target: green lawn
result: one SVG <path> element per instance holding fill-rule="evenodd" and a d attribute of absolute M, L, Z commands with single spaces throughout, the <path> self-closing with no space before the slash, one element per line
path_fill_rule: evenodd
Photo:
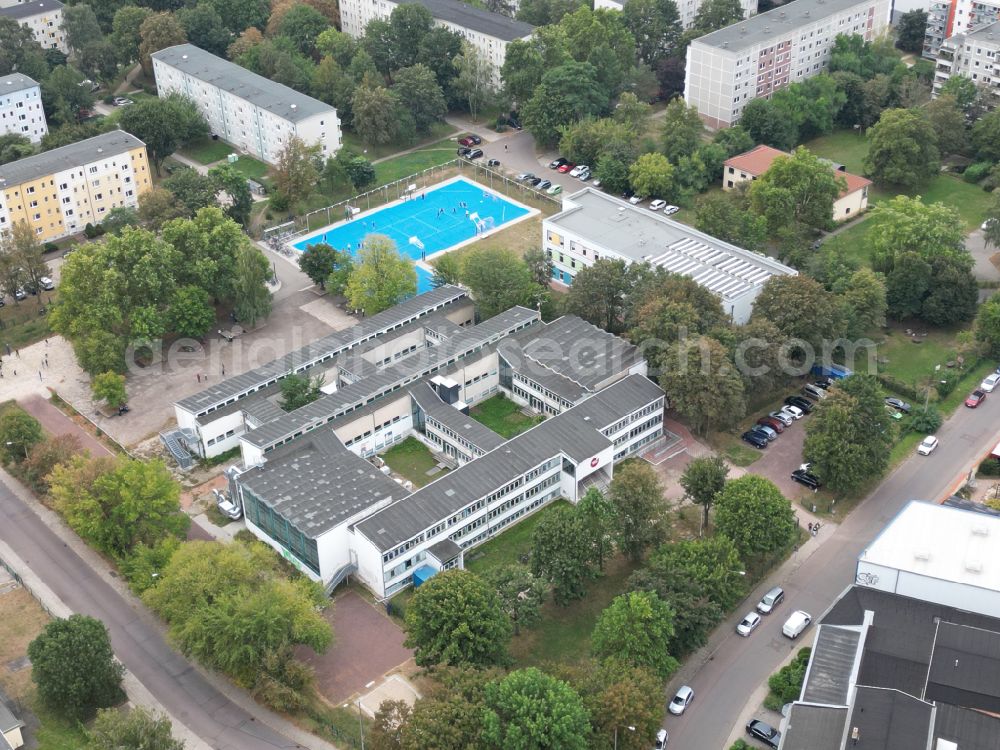
<path fill-rule="evenodd" d="M 538 523 L 555 508 L 566 505 L 566 501 L 558 500 L 516 523 L 491 540 L 466 553 L 465 568 L 479 574 L 489 569 L 508 564 L 520 562 L 523 556 L 530 554 L 532 547 L 532 536 Z"/>
<path fill-rule="evenodd" d="M 437 466 L 438 461 L 434 457 L 429 448 L 414 437 L 409 437 L 404 440 L 380 456 L 394 471 L 412 482 L 416 487 L 420 487 L 443 475 L 445 470 L 436 473 L 432 476 L 427 476 L 427 471 Z"/>
<path fill-rule="evenodd" d="M 225 159 L 229 154 L 235 152 L 232 146 L 220 140 L 216 140 L 206 137 L 186 146 L 182 151 L 183 154 L 203 165 L 207 165 Z"/>
<path fill-rule="evenodd" d="M 939 330 L 928 330 L 925 324 L 917 324 L 921 331 L 927 331 L 928 335 L 914 339 L 898 328 L 890 329 L 883 342 L 878 345 L 879 370 L 901 380 L 915 384 L 926 379 L 933 373 L 936 366 L 940 364 L 943 371 L 947 362 L 955 360 L 955 331 L 949 329 Z"/>
<path fill-rule="evenodd" d="M 502 437 L 509 439 L 537 424 L 543 420 L 542 416 L 528 416 L 520 412 L 520 406 L 502 395 L 492 397 L 472 408 L 471 413 L 472 417 L 498 434 Z"/>
<path fill-rule="evenodd" d="M 237 171 L 243 174 L 249 179 L 259 182 L 264 178 L 268 171 L 268 165 L 253 158 L 248 156 L 240 155 L 239 160 L 232 165 Z"/>
<path fill-rule="evenodd" d="M 378 185 L 386 184 L 417 173 L 431 167 L 440 165 L 457 158 L 455 141 L 444 139 L 413 152 L 389 159 L 375 164 L 376 180 Z"/>
<path fill-rule="evenodd" d="M 941 174 L 934 179 L 923 189 L 918 191 L 924 203 L 941 202 L 958 209 L 968 231 L 976 229 L 982 223 L 994 201 L 993 196 L 976 185 L 970 184 L 951 174 Z"/>
<path fill-rule="evenodd" d="M 825 158 L 844 165 L 849 172 L 860 175 L 864 174 L 863 162 L 868 150 L 868 142 L 865 135 L 847 130 L 841 130 L 812 140 L 803 145 L 818 156 Z"/>
<path fill-rule="evenodd" d="M 39 701 L 34 701 L 33 711 L 38 719 L 40 725 L 34 734 L 37 742 L 37 750 L 77 750 L 87 746 L 87 739 L 80 724 L 60 717 L 41 706 Z"/>
<path fill-rule="evenodd" d="M 432 143 L 448 136 L 458 135 L 456 129 L 445 121 L 433 124 L 427 137 L 419 142 L 409 145 L 389 144 L 369 145 L 363 142 L 353 131 L 344 130 L 342 134 L 343 145 L 360 154 L 364 154 L 370 161 L 390 156 L 411 147 L 428 143 Z M 457 144 L 452 147 L 452 153 L 457 149 Z"/>
<path fill-rule="evenodd" d="M 37 297 L 29 296 L 26 300 L 15 304 L 13 300 L 0 309 L 0 348 L 4 344 L 8 344 L 14 348 L 24 347 L 53 335 L 46 315 L 39 315 L 39 301 Z M 55 297 L 54 293 L 44 292 L 43 297 L 44 305 L 48 306 Z"/>
<path fill-rule="evenodd" d="M 715 433 L 709 436 L 709 443 L 732 464 L 739 467 L 747 467 L 762 457 L 763 452 L 743 442 L 740 437 L 743 431 L 738 429 L 733 432 Z"/>

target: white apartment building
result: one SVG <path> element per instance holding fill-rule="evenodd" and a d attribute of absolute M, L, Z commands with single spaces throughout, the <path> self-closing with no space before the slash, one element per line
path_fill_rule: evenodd
<path fill-rule="evenodd" d="M 152 55 L 154 74 L 159 94 L 180 93 L 192 99 L 209 125 L 211 132 L 243 153 L 273 165 L 285 144 L 294 136 L 309 145 L 319 144 L 324 158 L 333 156 L 342 146 L 340 121 L 335 109 L 325 103 L 261 76 L 190 44 L 181 44 L 158 51 Z"/>
<path fill-rule="evenodd" d="M 83 231 L 87 223 L 98 224 L 104 219 L 108 211 L 121 206 L 136 206 L 140 195 L 152 188 L 144 143 L 130 134 L 117 130 L 0 166 L 0 232 L 23 221 L 33 228 L 40 242 L 48 242 Z"/>
<path fill-rule="evenodd" d="M 544 249 L 553 266 L 553 280 L 569 285 L 577 273 L 602 258 L 635 263 L 646 263 L 692 278 L 720 298 L 723 308 L 736 324 L 745 324 L 751 316 L 753 302 L 767 280 L 775 275 L 797 275 L 797 271 L 768 256 L 748 251 L 705 234 L 670 218 L 588 187 L 563 199 L 563 211 L 543 219 L 542 238 Z"/>
<path fill-rule="evenodd" d="M 924 56 L 932 59 L 936 57 L 940 48 L 949 37 L 965 34 L 991 24 L 1000 19 L 1000 0 L 937 0 L 929 5 L 923 52 Z"/>
<path fill-rule="evenodd" d="M 29 77 L 18 72 L 0 78 L 0 134 L 12 133 L 26 137 L 33 143 L 37 144 L 48 131 L 41 96 L 39 84 Z"/>
<path fill-rule="evenodd" d="M 725 128 L 738 121 L 747 102 L 757 98 L 769 98 L 774 91 L 817 74 L 826 68 L 836 36 L 856 34 L 871 42 L 888 27 L 892 4 L 891 0 L 795 0 L 788 4 L 696 39 L 688 46 L 685 79 L 685 101 L 694 106 L 710 128 Z"/>
<path fill-rule="evenodd" d="M 68 54 L 69 50 L 62 26 L 63 20 L 63 4 L 57 0 L 34 0 L 30 2 L 12 2 L 8 0 L 0 0 L 0 15 L 15 19 L 22 25 L 30 28 L 36 39 L 43 49 L 54 48 Z"/>
<path fill-rule="evenodd" d="M 953 75 L 959 75 L 968 78 L 977 84 L 991 89 L 995 94 L 1000 95 L 1000 21 L 995 21 L 974 31 L 950 37 L 943 42 L 937 52 L 935 76 L 933 84 L 933 91 L 936 96 L 945 82 Z"/>
<path fill-rule="evenodd" d="M 498 88 L 502 82 L 501 71 L 509 42 L 530 37 L 534 29 L 532 25 L 455 0 L 415 0 L 430 11 L 437 24 L 459 34 L 469 43 L 490 63 L 493 73 L 493 85 Z M 341 0 L 340 7 L 342 30 L 356 38 L 361 38 L 369 21 L 377 19 L 387 19 L 398 3 L 393 0 Z"/>
<path fill-rule="evenodd" d="M 704 0 L 678 0 L 676 3 L 682 27 L 686 29 L 693 27 L 700 8 Z M 605 9 L 621 11 L 628 0 L 594 0 L 594 9 Z M 743 17 L 748 18 L 757 13 L 758 5 L 758 0 L 739 0 L 743 10 Z"/>

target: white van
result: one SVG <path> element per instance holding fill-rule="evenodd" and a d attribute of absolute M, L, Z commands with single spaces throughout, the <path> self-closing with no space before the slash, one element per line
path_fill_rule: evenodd
<path fill-rule="evenodd" d="M 803 611 L 798 610 L 793 612 L 783 626 L 782 633 L 787 637 L 794 640 L 806 629 L 811 622 L 811 615 Z"/>

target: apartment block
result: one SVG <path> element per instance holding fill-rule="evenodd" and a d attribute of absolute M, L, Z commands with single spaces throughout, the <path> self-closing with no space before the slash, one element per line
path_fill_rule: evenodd
<path fill-rule="evenodd" d="M 64 53 L 69 52 L 65 33 L 62 28 L 63 20 L 63 4 L 57 0 L 35 0 L 31 2 L 12 2 L 4 0 L 0 3 L 0 16 L 12 18 L 30 29 L 43 49 L 55 48 Z"/>
<path fill-rule="evenodd" d="M 332 156 L 340 149 L 342 142 L 340 120 L 334 108 L 314 98 L 272 81 L 190 44 L 181 44 L 158 51 L 152 55 L 154 74 L 159 94 L 180 93 L 192 99 L 207 122 L 212 133 L 241 152 L 273 165 L 285 144 L 294 136 L 310 145 L 319 145 L 324 158 Z"/>
<path fill-rule="evenodd" d="M 118 130 L 0 166 L 0 232 L 19 222 L 25 222 L 34 229 L 39 241 L 48 242 L 82 231 L 87 223 L 99 224 L 110 210 L 122 206 L 136 206 L 140 195 L 151 189 L 151 180 L 144 142 L 125 132 Z"/>
<path fill-rule="evenodd" d="M 24 136 L 34 143 L 38 143 L 47 132 L 47 124 L 43 108 L 39 84 L 29 77 L 18 72 L 0 78 L 0 134 L 15 134 Z"/>
<path fill-rule="evenodd" d="M 679 13 L 681 26 L 686 29 L 693 27 L 700 7 L 705 0 L 679 0 L 676 4 Z M 594 0 L 594 9 L 607 9 L 621 11 L 628 0 Z M 743 17 L 748 18 L 757 13 L 758 4 L 757 0 L 739 0 L 743 10 Z"/>
<path fill-rule="evenodd" d="M 995 21 L 973 31 L 963 34 L 957 34 L 946 39 L 937 51 L 935 76 L 933 83 L 933 92 L 936 96 L 946 81 L 954 75 L 964 76 L 977 84 L 988 88 L 996 95 L 1000 95 L 1000 21 Z"/>
<path fill-rule="evenodd" d="M 774 91 L 817 74 L 826 69 L 836 35 L 861 35 L 868 42 L 888 29 L 892 0 L 795 0 L 788 4 L 696 39 L 688 47 L 685 80 L 685 101 L 695 107 L 708 126 L 714 128 L 728 127 L 738 121 L 746 104 L 754 99 L 770 97 Z"/>
<path fill-rule="evenodd" d="M 534 29 L 532 25 L 516 20 L 504 15 L 475 7 L 459 0 L 415 0 L 430 11 L 437 24 L 459 34 L 476 49 L 491 66 L 493 73 L 492 85 L 499 87 L 502 81 L 501 72 L 509 42 L 530 37 Z M 340 4 L 342 30 L 357 39 L 362 36 L 368 23 L 376 19 L 387 19 L 398 3 L 393 0 L 342 0 Z"/>

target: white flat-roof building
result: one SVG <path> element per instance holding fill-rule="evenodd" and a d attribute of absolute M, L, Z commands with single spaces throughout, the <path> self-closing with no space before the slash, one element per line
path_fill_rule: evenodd
<path fill-rule="evenodd" d="M 190 44 L 181 44 L 158 51 L 152 55 L 154 73 L 159 94 L 180 93 L 193 100 L 214 134 L 240 151 L 270 164 L 275 164 L 280 152 L 289 139 L 296 136 L 308 145 L 319 144 L 324 158 L 333 156 L 341 147 L 341 126 L 336 110 L 323 102 L 263 77 Z"/>
<path fill-rule="evenodd" d="M 0 78 L 0 134 L 10 133 L 24 136 L 37 145 L 48 131 L 41 96 L 39 84 L 29 77 L 18 72 Z"/>
<path fill-rule="evenodd" d="M 705 0 L 677 0 L 676 5 L 679 13 L 681 26 L 686 29 L 693 27 L 700 8 Z M 622 11 L 628 0 L 594 0 L 594 9 L 605 9 Z M 739 0 L 743 10 L 743 17 L 748 18 L 757 13 L 758 5 L 758 0 Z"/>
<path fill-rule="evenodd" d="M 933 94 L 937 95 L 946 81 L 954 75 L 964 76 L 977 84 L 990 90 L 996 95 L 1000 94 L 1000 21 L 994 21 L 975 30 L 962 34 L 957 34 L 945 40 L 937 51 L 935 75 L 933 83 Z"/>
<path fill-rule="evenodd" d="M 33 0 L 29 2 L 10 2 L 10 0 L 3 0 L 0 4 L 0 15 L 15 19 L 23 26 L 29 28 L 43 49 L 57 49 L 64 53 L 70 52 L 63 27 L 63 4 L 57 0 Z"/>
<path fill-rule="evenodd" d="M 564 198 L 562 211 L 543 220 L 543 247 L 553 266 L 553 280 L 570 285 L 577 272 L 601 258 L 619 259 L 629 263 L 648 263 L 668 271 L 690 277 L 719 297 L 724 310 L 739 325 L 749 320 L 753 302 L 767 280 L 776 275 L 797 275 L 797 271 L 770 257 L 734 246 L 644 207 L 636 206 L 593 188 L 588 187 Z"/>
<path fill-rule="evenodd" d="M 912 500 L 858 557 L 856 583 L 863 586 L 995 617 L 1000 615 L 1000 517 L 975 511 Z"/>
<path fill-rule="evenodd" d="M 414 0 L 430 11 L 437 24 L 459 34 L 468 42 L 490 63 L 493 73 L 493 85 L 499 87 L 502 81 L 501 72 L 509 42 L 530 37 L 535 27 L 530 24 L 456 0 Z M 341 0 L 340 7 L 342 30 L 356 38 L 361 38 L 369 21 L 377 19 L 387 19 L 399 3 L 392 0 Z"/>
<path fill-rule="evenodd" d="M 873 40 L 888 27 L 892 0 L 795 0 L 790 3 L 696 39 L 688 46 L 685 79 L 685 99 L 688 105 L 696 107 L 703 120 L 712 128 L 727 127 L 738 121 L 747 102 L 757 98 L 769 98 L 774 91 L 824 71 L 837 34 L 860 35 L 867 41 Z"/>

